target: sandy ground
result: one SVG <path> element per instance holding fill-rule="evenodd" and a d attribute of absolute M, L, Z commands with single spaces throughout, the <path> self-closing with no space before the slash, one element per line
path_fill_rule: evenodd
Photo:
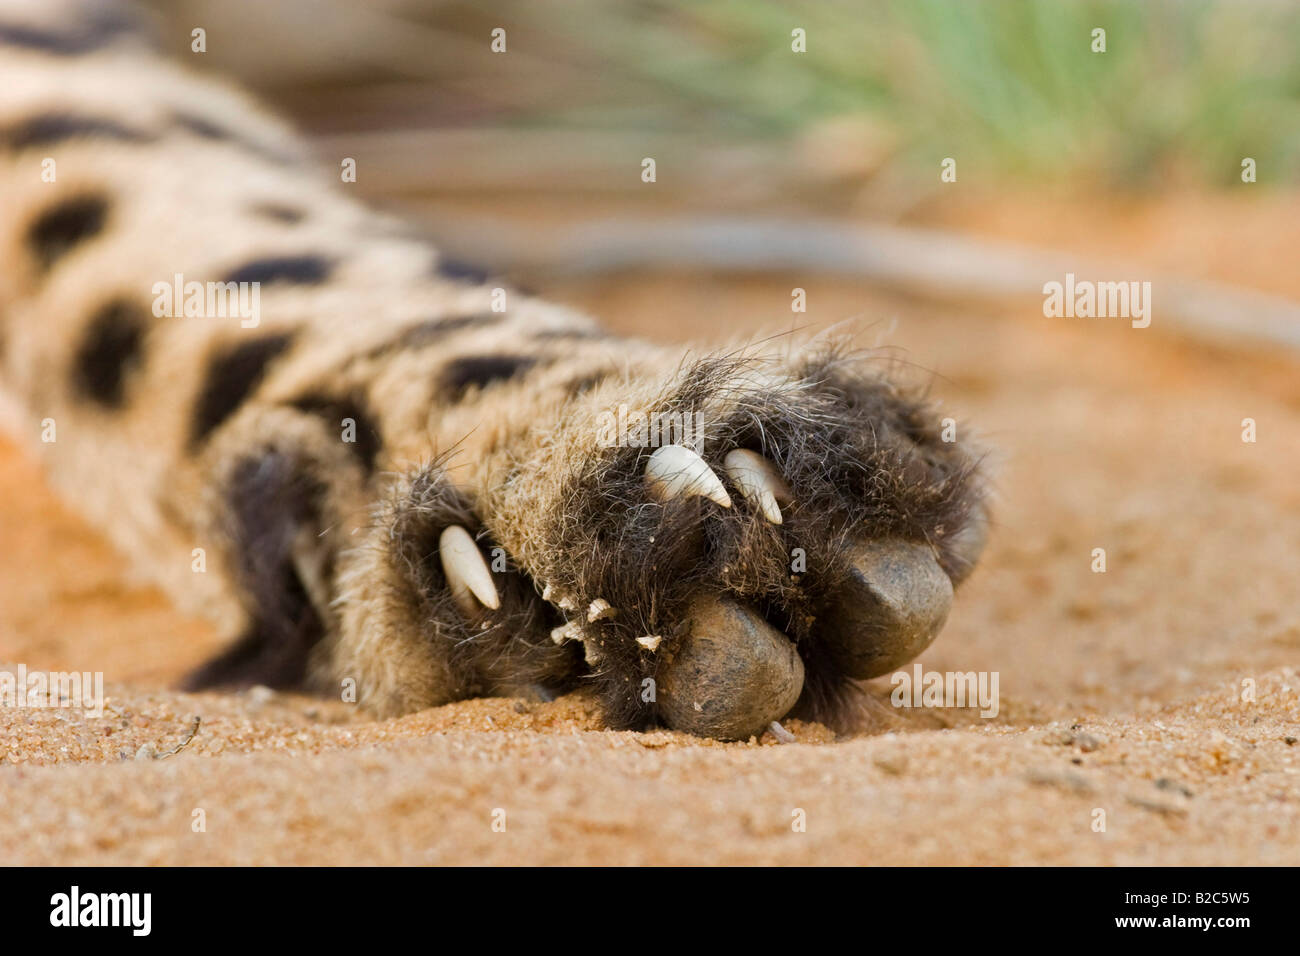
<path fill-rule="evenodd" d="M 0 859 L 10 863 L 355 864 L 385 863 L 1300 864 L 1300 485 L 1300 359 L 1204 350 L 1152 327 L 1135 331 L 1119 320 L 1045 319 L 1034 304 L 940 306 L 847 282 L 776 276 L 759 282 L 695 275 L 623 277 L 543 287 L 548 295 L 590 309 L 616 328 L 667 340 L 789 327 L 790 287 L 809 288 L 809 325 L 859 319 L 863 342 L 935 375 L 934 393 L 996 448 L 997 528 L 985 561 L 959 595 L 946 631 L 920 661 L 928 671 L 997 671 L 1002 709 L 990 720 L 971 710 L 893 710 L 887 680 L 871 684 L 882 705 L 875 726 L 850 737 L 794 721 L 795 744 L 765 738 L 729 746 L 673 734 L 605 733 L 583 699 L 469 701 L 385 722 L 371 722 L 347 705 L 257 689 L 238 695 L 180 695 L 167 687 L 221 642 L 210 629 L 173 611 L 156 591 L 132 581 L 117 555 L 52 497 L 31 462 L 8 444 L 0 452 L 0 668 L 104 670 L 109 710 L 97 720 L 74 710 L 0 710 Z M 1298 246 L 1293 217 L 1270 224 L 1273 243 L 1258 240 L 1259 211 L 1237 205 L 1183 225 L 1158 211 L 1132 220 L 1115 245 L 981 211 L 993 234 L 1140 258 L 1156 266 L 1234 280 L 1300 298 L 1300 277 L 1259 266 L 1261 254 Z M 1240 440 L 1244 417 L 1257 421 L 1258 442 Z M 1092 572 L 1092 550 L 1106 548 L 1107 572 Z M 1065 223 L 1059 209 L 1031 221 Z"/>

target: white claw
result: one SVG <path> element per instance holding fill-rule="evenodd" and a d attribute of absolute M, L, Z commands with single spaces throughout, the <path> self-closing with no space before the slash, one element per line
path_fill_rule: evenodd
<path fill-rule="evenodd" d="M 611 607 L 608 602 L 603 599 L 598 599 L 590 603 L 587 613 L 587 621 L 591 623 L 608 618 L 617 617 L 617 610 Z"/>
<path fill-rule="evenodd" d="M 470 534 L 462 526 L 450 525 L 442 532 L 439 542 L 439 552 L 443 571 L 454 599 L 466 614 L 477 614 L 478 608 L 475 599 L 485 607 L 495 609 L 500 608 L 500 600 L 488 566 Z"/>
<path fill-rule="evenodd" d="M 546 583 L 543 590 L 542 596 L 543 600 L 557 604 L 562 610 L 572 611 L 576 610 L 577 605 L 571 596 L 566 594 L 562 594 L 550 583 Z"/>
<path fill-rule="evenodd" d="M 700 456 L 693 451 L 681 445 L 666 445 L 659 448 L 650 455 L 645 472 L 652 494 L 661 501 L 667 501 L 677 497 L 702 496 L 726 508 L 731 508 L 731 500 L 721 481 Z"/>
<path fill-rule="evenodd" d="M 790 503 L 793 499 L 790 489 L 772 463 L 757 453 L 744 449 L 736 449 L 725 455 L 724 464 L 727 475 L 746 499 L 756 504 L 767 520 L 775 524 L 781 524 L 783 519 L 778 502 Z"/>
<path fill-rule="evenodd" d="M 550 635 L 553 642 L 558 645 L 569 641 L 582 640 L 582 630 L 581 625 L 576 622 L 569 622 L 552 630 Z"/>

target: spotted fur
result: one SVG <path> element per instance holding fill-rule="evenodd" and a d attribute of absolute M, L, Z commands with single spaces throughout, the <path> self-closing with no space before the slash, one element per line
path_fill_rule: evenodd
<path fill-rule="evenodd" d="M 127 15 L 99 4 L 10 2 L 0 7 L 0 68 L 9 82 L 0 85 L 0 242 L 0 374 L 17 407 L 11 425 L 28 438 L 53 419 L 58 440 L 37 445 L 54 483 L 184 607 L 209 615 L 231 634 L 230 648 L 191 677 L 190 687 L 306 684 L 331 694 L 353 681 L 362 703 L 386 716 L 477 694 L 558 693 L 587 685 L 599 694 L 612 727 L 646 727 L 661 716 L 645 685 L 662 677 L 686 637 L 690 603 L 706 593 L 744 602 L 794 641 L 807 673 L 800 709 L 833 715 L 852 685 L 818 641 L 820 623 L 849 579 L 853 543 L 882 536 L 928 542 L 942 569 L 959 583 L 979 551 L 968 544 L 983 516 L 982 485 L 968 448 L 940 440 L 937 418 L 925 402 L 872 373 L 862 357 L 830 348 L 746 348 L 695 355 L 611 336 L 584 316 L 506 286 L 485 271 L 443 258 L 426 242 L 365 207 L 313 166 L 292 133 L 243 97 L 156 56 Z M 718 473 L 730 448 L 762 452 L 786 479 L 797 503 L 776 526 L 742 500 L 726 511 L 698 497 L 660 503 L 646 493 L 647 448 L 608 446 L 599 439 L 601 415 L 618 406 L 698 414 L 707 426 L 702 456 Z M 184 280 L 260 284 L 260 320 L 155 315 L 155 285 Z M 452 524 L 469 530 L 490 562 L 501 607 L 470 614 L 453 600 L 439 557 L 439 534 Z M 618 613 L 589 621 L 584 611 L 599 598 Z M 792 573 L 791 553 L 806 553 L 808 573 Z M 553 638 L 569 622 L 582 640 Z M 58 168 L 54 182 L 42 181 L 47 159 Z M 194 572 L 196 549 L 202 549 L 207 571 Z"/>

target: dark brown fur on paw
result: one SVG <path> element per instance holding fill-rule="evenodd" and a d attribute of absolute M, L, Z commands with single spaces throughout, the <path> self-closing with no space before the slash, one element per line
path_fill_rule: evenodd
<path fill-rule="evenodd" d="M 973 523 L 983 520 L 982 488 L 973 457 L 964 446 L 940 440 L 939 418 L 926 403 L 865 372 L 863 366 L 833 353 L 786 362 L 717 357 L 684 367 L 651 391 L 644 382 L 599 391 L 566 412 L 566 419 L 528 459 L 513 466 L 510 486 L 486 505 L 487 520 L 569 621 L 556 639 L 582 641 L 590 681 L 599 689 L 613 727 L 644 727 L 658 722 L 715 738 L 746 736 L 791 711 L 842 725 L 852 707 L 856 679 L 905 662 L 930 643 L 946 617 L 953 584 L 970 569 L 983 539 Z M 707 424 L 704 440 L 689 447 L 606 447 L 592 440 L 598 415 L 631 389 L 643 407 L 696 416 Z M 721 627 L 718 610 L 707 614 L 717 636 L 701 635 L 693 616 L 703 596 L 722 594 L 750 623 Z M 754 655 L 756 635 L 772 633 L 795 649 L 801 673 L 769 667 L 769 655 Z M 725 633 L 741 633 L 729 658 Z"/>

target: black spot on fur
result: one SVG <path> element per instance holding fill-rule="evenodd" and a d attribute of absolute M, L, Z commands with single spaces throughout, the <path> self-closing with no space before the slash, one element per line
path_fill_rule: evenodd
<path fill-rule="evenodd" d="M 249 261 L 228 273 L 221 281 L 226 282 L 257 282 L 263 284 L 282 282 L 301 284 L 317 284 L 327 279 L 332 270 L 332 264 L 326 258 L 316 255 L 265 257 Z"/>
<path fill-rule="evenodd" d="M 113 300 L 101 307 L 88 322 L 73 358 L 71 373 L 71 382 L 77 394 L 107 408 L 120 408 L 125 402 L 125 383 L 128 373 L 143 361 L 143 345 L 147 328 L 147 313 L 137 304 L 124 300 Z"/>
<path fill-rule="evenodd" d="M 241 460 L 232 470 L 227 483 L 224 533 L 230 538 L 234 577 L 251 624 L 231 648 L 190 675 L 185 684 L 187 689 L 258 684 L 274 687 L 291 687 L 301 684 L 306 676 L 309 652 L 324 634 L 323 622 L 307 593 L 294 563 L 294 548 L 302 528 L 322 523 L 320 512 L 323 489 L 302 462 L 278 449 Z"/>
<path fill-rule="evenodd" d="M 486 312 L 474 314 L 433 319 L 410 326 L 389 340 L 371 348 L 365 355 L 369 358 L 375 358 L 389 353 L 422 348 L 460 331 L 490 327 L 500 322 L 501 314 Z"/>
<path fill-rule="evenodd" d="M 202 138 L 214 140 L 224 140 L 232 138 L 232 134 L 222 126 L 204 117 L 193 114 L 179 113 L 173 116 L 174 122 L 183 129 Z"/>
<path fill-rule="evenodd" d="M 256 216 L 285 224 L 292 225 L 302 221 L 305 217 L 306 213 L 301 209 L 284 204 L 272 202 L 264 202 L 253 205 L 249 210 Z"/>
<path fill-rule="evenodd" d="M 333 433 L 343 439 L 345 419 L 351 419 L 355 433 L 353 441 L 349 443 L 349 449 L 356 457 L 368 474 L 373 472 L 378 454 L 383 446 L 383 439 L 375 418 L 369 409 L 364 398 L 359 393 L 338 397 L 314 393 L 303 396 L 292 403 L 293 407 L 322 418 Z"/>
<path fill-rule="evenodd" d="M 121 10 L 109 9 L 95 5 L 84 5 L 74 13 L 72 26 L 66 30 L 54 31 L 18 24 L 0 24 L 0 45 L 20 47 L 58 56 L 75 56 L 95 51 L 110 45 L 125 35 L 140 32 L 140 22 Z"/>
<path fill-rule="evenodd" d="M 35 147 L 46 147 L 73 139 L 86 138 L 109 139 L 122 142 L 142 143 L 151 141 L 154 137 L 148 132 L 127 126 L 112 120 L 99 117 L 60 113 L 30 117 L 7 128 L 0 135 L 0 139 L 11 149 L 18 150 Z"/>
<path fill-rule="evenodd" d="M 272 161 L 282 163 L 291 162 L 296 158 L 280 147 L 243 136 L 206 117 L 186 112 L 179 112 L 172 115 L 172 121 L 175 127 L 185 132 L 213 142 L 226 142 L 238 145 Z"/>
<path fill-rule="evenodd" d="M 288 349 L 293 339 L 292 333 L 276 333 L 241 343 L 218 353 L 210 362 L 193 413 L 189 447 L 194 448 L 201 444 L 207 436 L 234 413 L 262 380 L 270 363 Z"/>
<path fill-rule="evenodd" d="M 61 201 L 46 210 L 33 222 L 28 231 L 28 242 L 41 268 L 45 270 L 74 246 L 95 236 L 103 230 L 109 208 L 107 199 L 101 195 L 89 195 Z"/>
<path fill-rule="evenodd" d="M 481 284 L 486 282 L 492 273 L 482 267 L 440 255 L 435 265 L 436 274 L 444 278 L 460 281 L 465 281 L 475 284 Z"/>
<path fill-rule="evenodd" d="M 571 397 L 576 398 L 586 393 L 597 386 L 613 373 L 613 369 L 603 369 L 580 376 L 571 380 L 564 385 L 565 392 Z"/>
<path fill-rule="evenodd" d="M 536 357 L 512 355 L 481 355 L 462 357 L 449 362 L 441 372 L 441 385 L 444 392 L 451 399 L 459 398 L 472 388 L 484 388 L 495 383 L 510 380 L 528 371 L 539 363 Z"/>

